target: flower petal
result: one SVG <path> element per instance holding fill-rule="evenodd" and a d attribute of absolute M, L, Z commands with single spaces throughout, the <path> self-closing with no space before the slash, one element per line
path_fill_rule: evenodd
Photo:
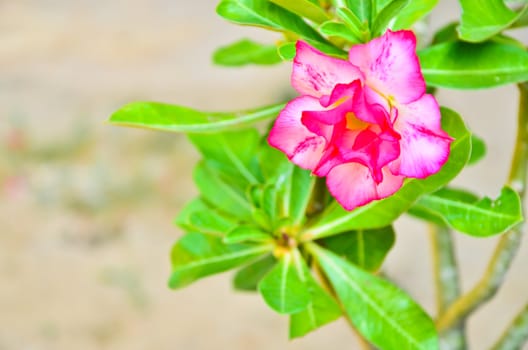
<path fill-rule="evenodd" d="M 337 84 L 333 89 L 330 95 L 325 95 L 320 98 L 321 105 L 327 107 L 334 104 L 338 105 L 350 98 L 357 94 L 356 93 L 362 89 L 362 84 L 360 80 L 355 80 L 350 83 L 346 84 Z"/>
<path fill-rule="evenodd" d="M 401 135 L 400 145 L 401 151 L 399 159 L 390 165 L 390 167 L 393 173 L 415 178 L 424 178 L 439 171 L 443 164 L 447 161 L 450 151 L 450 144 L 453 140 L 446 132 L 441 129 L 441 116 L 438 104 L 433 96 L 428 94 L 411 104 L 398 106 L 399 113 L 393 128 Z"/>
<path fill-rule="evenodd" d="M 315 134 L 306 128 L 301 121 L 303 111 L 312 110 L 324 109 L 320 104 L 318 99 L 310 96 L 301 96 L 289 102 L 279 114 L 269 134 L 268 140 L 269 144 L 285 153 L 292 162 L 303 168 L 313 170 L 319 162 L 323 154 L 326 144 L 325 138 Z"/>
<path fill-rule="evenodd" d="M 303 41 L 298 41 L 296 45 L 296 55 L 294 59 L 293 69 L 291 79 L 292 86 L 301 94 L 313 96 L 318 98 L 330 94 L 336 85 L 342 83 L 346 84 L 358 79 L 363 78 L 361 72 L 346 60 L 339 59 L 330 57 L 320 52 Z"/>
<path fill-rule="evenodd" d="M 416 51 L 416 39 L 413 32 L 405 30 L 394 32 L 389 30 L 383 36 L 374 39 L 368 43 L 359 45 L 352 46 L 349 52 L 349 61 L 358 68 L 365 76 L 365 84 L 382 94 L 387 98 L 391 96 L 395 98 L 399 103 L 409 103 L 421 97 L 425 92 L 425 83 L 421 71 Z"/>
<path fill-rule="evenodd" d="M 382 169 L 383 175 L 383 181 L 378 184 L 374 181 L 368 168 L 358 163 L 346 163 L 334 167 L 329 173 L 327 177 L 327 185 L 330 192 L 343 207 L 347 210 L 352 210 L 358 207 L 369 203 L 374 200 L 381 199 L 393 194 L 400 188 L 403 182 L 403 177 L 393 175 L 386 167 Z"/>

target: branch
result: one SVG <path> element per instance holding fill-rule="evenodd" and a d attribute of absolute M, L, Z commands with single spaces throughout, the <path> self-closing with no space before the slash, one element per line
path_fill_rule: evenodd
<path fill-rule="evenodd" d="M 432 251 L 438 314 L 442 314 L 460 295 L 460 289 L 459 274 L 454 249 L 452 233 L 449 228 L 435 225 L 431 225 L 430 236 Z M 465 326 L 463 323 L 441 335 L 441 342 L 449 349 L 466 349 Z"/>
<path fill-rule="evenodd" d="M 528 304 L 526 304 L 524 308 L 516 317 L 508 327 L 503 334 L 499 340 L 492 348 L 492 350 L 513 350 L 520 349 L 528 340 Z"/>
<path fill-rule="evenodd" d="M 444 331 L 460 324 L 469 316 L 471 312 L 494 296 L 504 279 L 506 274 L 518 250 L 522 235 L 523 227 L 522 223 L 503 235 L 500 239 L 484 275 L 472 290 L 459 298 L 437 319 L 437 327 L 439 331 Z M 528 164 L 528 85 L 524 83 L 518 85 L 520 94 L 519 105 L 517 134 L 514 152 L 508 182 L 508 184 L 518 192 L 523 203 L 526 186 L 526 179 Z"/>

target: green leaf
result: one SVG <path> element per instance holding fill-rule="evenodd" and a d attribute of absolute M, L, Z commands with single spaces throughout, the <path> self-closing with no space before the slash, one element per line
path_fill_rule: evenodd
<path fill-rule="evenodd" d="M 504 44 L 493 42 L 488 42 L 477 44 L 473 44 L 461 42 L 447 42 L 422 50 L 418 53 L 420 60 L 423 74 L 428 85 L 439 87 L 459 89 L 472 89 L 493 87 L 511 83 L 515 83 L 528 80 L 528 52 L 515 45 Z"/>
<path fill-rule="evenodd" d="M 449 227 L 445 222 L 442 217 L 435 213 L 422 206 L 415 203 L 412 207 L 408 209 L 407 214 L 415 217 L 432 223 L 440 227 Z"/>
<path fill-rule="evenodd" d="M 309 269 L 301 255 L 296 251 L 294 257 L 294 261 L 297 269 L 302 280 L 308 287 L 311 299 L 306 309 L 290 316 L 290 322 L 289 335 L 291 339 L 303 336 L 310 332 L 319 328 L 339 318 L 342 314 L 341 308 L 334 298 L 329 295 L 315 280 L 311 274 Z"/>
<path fill-rule="evenodd" d="M 271 185 L 266 185 L 263 190 L 262 203 L 262 208 L 269 218 L 271 223 L 275 223 L 280 215 L 279 203 L 278 202 L 279 198 L 279 194 L 275 186 Z"/>
<path fill-rule="evenodd" d="M 300 16 L 308 19 L 316 23 L 321 23 L 331 18 L 321 7 L 308 0 L 268 0 L 291 12 Z"/>
<path fill-rule="evenodd" d="M 328 55 L 339 58 L 343 59 L 347 59 L 348 57 L 348 52 L 345 51 L 335 46 L 326 44 L 319 41 L 309 39 L 305 39 L 306 42 L 320 51 Z"/>
<path fill-rule="evenodd" d="M 169 286 L 174 289 L 183 287 L 191 283 L 200 278 L 225 271 L 248 262 L 272 250 L 274 246 L 270 245 L 249 246 L 251 245 L 225 245 L 219 237 L 192 232 L 185 234 L 176 244 L 171 251 L 172 271 L 169 283 Z"/>
<path fill-rule="evenodd" d="M 350 43 L 353 44 L 362 42 L 361 38 L 356 35 L 348 26 L 342 23 L 334 21 L 327 21 L 322 24 L 319 28 L 319 30 L 323 35 L 337 37 L 344 39 Z"/>
<path fill-rule="evenodd" d="M 250 219 L 252 209 L 243 192 L 233 186 L 233 182 L 209 163 L 202 160 L 196 167 L 193 174 L 194 180 L 203 198 L 215 208 L 234 217 L 241 219 Z"/>
<path fill-rule="evenodd" d="M 315 185 L 316 177 L 312 175 L 310 171 L 302 169 L 298 166 L 294 166 L 290 175 L 289 181 L 284 188 L 284 200 L 289 200 L 289 207 L 288 211 L 284 213 L 285 216 L 291 218 L 294 226 L 299 226 L 304 223 L 305 216 L 312 194 Z"/>
<path fill-rule="evenodd" d="M 310 301 L 310 295 L 309 290 L 301 278 L 294 262 L 293 257 L 291 252 L 287 252 L 281 257 L 279 262 L 259 283 L 258 288 L 260 293 L 268 305 L 277 312 L 285 314 L 291 314 L 299 312 L 306 309 Z"/>
<path fill-rule="evenodd" d="M 286 176 L 284 174 L 291 172 L 294 166 L 292 162 L 286 157 L 284 153 L 270 146 L 266 140 L 260 146 L 257 157 L 260 168 L 266 184 L 272 184 L 283 183 Z"/>
<path fill-rule="evenodd" d="M 196 198 L 190 202 L 184 207 L 175 220 L 175 224 L 187 230 L 194 231 L 222 236 L 236 227 L 237 223 L 234 219 L 223 215 L 213 208 L 208 205 L 200 198 Z"/>
<path fill-rule="evenodd" d="M 330 281 L 343 305 L 351 321 L 362 335 L 380 349 L 434 350 L 439 348 L 438 338 L 433 321 L 411 297 L 390 283 L 358 268 L 345 260 L 328 251 L 311 244 L 310 248 Z"/>
<path fill-rule="evenodd" d="M 360 1 L 354 0 L 343 0 L 347 8 L 363 23 L 367 23 L 370 25 L 371 21 L 372 7 L 372 0 L 364 0 Z"/>
<path fill-rule="evenodd" d="M 290 162 L 284 154 L 266 144 L 261 149 L 259 153 L 259 162 L 267 184 L 272 184 L 279 199 L 279 204 L 276 218 L 288 218 L 291 226 L 299 228 L 305 219 L 305 215 L 316 179 L 309 170 L 304 170 Z"/>
<path fill-rule="evenodd" d="M 473 134 L 471 136 L 471 154 L 467 165 L 471 165 L 476 163 L 480 161 L 486 154 L 486 145 L 483 139 Z"/>
<path fill-rule="evenodd" d="M 356 230 L 329 237 L 323 239 L 323 243 L 326 248 L 351 262 L 355 265 L 369 271 L 377 271 L 382 264 L 387 254 L 395 243 L 395 234 L 391 225 L 380 229 L 360 230 Z"/>
<path fill-rule="evenodd" d="M 469 158 L 470 148 L 470 134 L 459 115 L 453 111 L 446 108 L 441 108 L 442 116 L 442 128 L 455 140 L 451 145 L 451 153 L 449 159 L 439 172 L 425 179 L 407 179 L 400 190 L 393 195 L 382 200 L 376 201 L 349 212 L 342 208 L 338 203 L 334 202 L 320 215 L 320 219 L 316 221 L 303 232 L 301 239 L 305 241 L 333 235 L 343 232 L 360 229 L 380 228 L 389 225 L 404 212 L 423 194 L 435 191 L 453 179 L 463 168 Z"/>
<path fill-rule="evenodd" d="M 393 30 L 408 29 L 415 23 L 423 17 L 427 15 L 437 4 L 439 0 L 410 0 L 408 4 L 395 16 L 394 24 L 391 26 Z"/>
<path fill-rule="evenodd" d="M 461 39 L 470 42 L 481 42 L 508 28 L 521 17 L 528 8 L 526 5 L 521 11 L 517 13 L 509 9 L 502 0 L 459 0 L 462 8 L 461 24 L 458 29 Z"/>
<path fill-rule="evenodd" d="M 271 185 L 257 185 L 249 188 L 247 195 L 250 199 L 253 207 L 253 223 L 257 224 L 262 229 L 267 232 L 274 232 L 274 225 L 276 224 L 277 214 L 277 204 L 278 200 L 276 191 Z"/>
<path fill-rule="evenodd" d="M 409 2 L 411 0 L 393 0 L 386 6 L 382 9 L 376 17 L 373 23 L 371 31 L 373 36 L 378 36 L 384 33 L 389 27 L 390 22 L 394 19 Z"/>
<path fill-rule="evenodd" d="M 370 36 L 369 24 L 366 21 L 362 22 L 349 8 L 341 7 L 336 9 L 336 14 L 352 32 L 355 37 L 359 38 L 361 42 L 366 42 L 369 40 Z"/>
<path fill-rule="evenodd" d="M 504 34 L 498 34 L 489 39 L 489 41 L 490 41 L 501 44 L 516 46 L 524 50 L 526 49 L 524 43 L 510 36 L 508 36 Z"/>
<path fill-rule="evenodd" d="M 456 30 L 456 29 L 459 24 L 458 22 L 451 22 L 442 27 L 436 32 L 435 33 L 432 40 L 432 44 L 435 45 L 447 42 L 458 41 L 459 41 L 458 34 Z"/>
<path fill-rule="evenodd" d="M 256 243 L 264 242 L 268 242 L 272 243 L 273 237 L 268 233 L 263 231 L 258 228 L 251 226 L 243 225 L 235 228 L 228 232 L 223 239 L 223 243 L 230 244 L 248 242 L 258 242 Z"/>
<path fill-rule="evenodd" d="M 282 59 L 286 61 L 290 61 L 293 60 L 296 54 L 296 46 L 295 48 L 296 43 L 294 42 L 285 42 L 287 43 L 280 44 L 277 49 L 277 51 L 279 55 Z"/>
<path fill-rule="evenodd" d="M 461 232 L 474 236 L 481 237 L 485 237 L 502 233 L 506 231 L 523 220 L 521 206 L 521 202 L 518 194 L 512 189 L 508 187 L 504 187 L 501 192 L 500 196 L 494 201 L 487 197 L 480 199 L 473 195 L 469 195 L 466 191 L 451 189 L 442 189 L 432 194 L 426 195 L 420 198 L 417 204 L 443 219 L 451 227 Z"/>
<path fill-rule="evenodd" d="M 374 36 L 383 32 L 382 27 L 389 28 L 393 30 L 408 29 L 416 22 L 430 12 L 437 4 L 439 0 L 408 0 L 407 3 L 402 5 L 398 0 L 364 0 L 366 1 L 346 0 L 348 7 L 358 18 L 364 24 L 366 20 L 370 25 Z M 374 23 L 378 21 L 378 26 Z M 380 25 L 382 21 L 385 25 Z"/>
<path fill-rule="evenodd" d="M 457 22 L 451 22 L 438 30 L 434 35 L 432 42 L 433 46 L 434 45 L 447 42 L 460 41 L 458 35 L 457 28 L 460 24 Z M 525 48 L 523 43 L 516 39 L 512 37 L 502 34 L 497 34 L 489 39 L 490 43 L 491 42 L 513 46 L 517 46 L 522 49 Z"/>
<path fill-rule="evenodd" d="M 255 184 L 259 183 L 260 173 L 255 155 L 259 147 L 261 137 L 255 129 L 247 129 L 245 130 L 203 135 L 201 134 L 190 134 L 189 138 L 210 165 L 216 167 L 222 172 L 232 176 L 233 180 L 242 184 Z M 246 186 L 243 186 L 244 191 Z"/>
<path fill-rule="evenodd" d="M 344 51 L 334 46 L 327 45 L 317 41 L 305 39 L 306 42 L 315 48 L 324 53 L 331 56 L 343 59 L 347 59 L 347 52 Z M 289 61 L 293 60 L 296 54 L 296 42 L 285 42 L 287 43 L 280 44 L 277 49 L 280 57 L 284 60 Z"/>
<path fill-rule="evenodd" d="M 325 42 L 323 38 L 300 17 L 274 4 L 267 0 L 222 0 L 219 4 L 216 10 L 220 16 L 230 21 L 240 24 L 262 27 L 277 31 L 289 31 L 297 34 L 303 38 L 308 39 Z"/>
<path fill-rule="evenodd" d="M 244 128 L 253 124 L 259 121 L 275 118 L 284 106 L 284 104 L 279 104 L 268 106 L 253 110 L 245 111 L 224 113 L 214 112 L 202 112 L 187 107 L 162 103 L 152 102 L 134 102 L 126 105 L 114 113 L 110 117 L 109 122 L 116 125 L 135 127 L 172 132 L 195 133 L 211 133 Z"/>
<path fill-rule="evenodd" d="M 258 284 L 263 277 L 270 271 L 277 261 L 271 253 L 263 258 L 254 262 L 253 262 L 239 270 L 236 274 L 233 281 L 233 285 L 235 289 L 245 291 L 256 291 Z"/>
<path fill-rule="evenodd" d="M 213 61 L 215 64 L 227 66 L 241 66 L 250 64 L 265 65 L 272 65 L 281 62 L 281 58 L 278 54 L 276 45 L 266 45 L 258 43 L 248 39 L 242 39 L 232 44 L 220 48 L 216 50 L 213 56 Z"/>

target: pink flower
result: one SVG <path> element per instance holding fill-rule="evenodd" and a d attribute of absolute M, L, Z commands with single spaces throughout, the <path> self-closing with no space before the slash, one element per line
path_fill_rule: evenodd
<path fill-rule="evenodd" d="M 301 95 L 288 103 L 280 113 L 269 135 L 268 141 L 274 147 L 284 152 L 293 163 L 310 170 L 317 176 L 326 176 L 328 189 L 340 204 L 348 210 L 391 195 L 401 188 L 404 178 L 424 178 L 439 171 L 449 156 L 451 139 L 441 128 L 439 107 L 434 97 L 425 93 L 425 85 L 416 53 L 416 38 L 411 31 L 388 32 L 368 43 L 354 46 L 350 49 L 348 61 L 327 56 L 302 41 L 298 41 L 291 80 L 293 86 Z"/>

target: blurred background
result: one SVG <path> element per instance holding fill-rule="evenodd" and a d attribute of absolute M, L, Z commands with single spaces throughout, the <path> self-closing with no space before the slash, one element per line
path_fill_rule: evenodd
<path fill-rule="evenodd" d="M 184 204 L 196 194 L 190 174 L 198 156 L 183 136 L 114 127 L 104 122 L 121 105 L 135 100 L 153 100 L 185 105 L 204 110 L 237 110 L 280 101 L 293 93 L 289 86 L 289 65 L 232 69 L 213 66 L 210 58 L 214 49 L 243 37 L 272 42 L 278 37 L 265 31 L 232 25 L 215 16 L 216 1 L 150 0 L 107 1 L 91 0 L 0 0 L 0 350 L 59 350 L 110 349 L 114 350 L 297 349 L 356 349 L 356 343 L 345 322 L 338 321 L 302 339 L 287 341 L 287 320 L 268 309 L 257 295 L 233 292 L 228 275 L 209 278 L 178 292 L 170 291 L 166 283 L 170 272 L 169 249 L 182 233 L 171 221 Z M 460 112 L 472 130 L 486 140 L 489 154 L 484 161 L 464 171 L 455 183 L 485 195 L 497 196 L 506 178 L 514 134 L 517 92 L 514 86 L 476 92 L 440 91 L 439 102 Z M 429 311 L 435 312 L 427 228 L 422 223 L 405 217 L 397 221 L 398 240 L 385 265 L 386 272 Z M 473 315 L 469 327 L 472 349 L 482 349 L 494 341 L 528 296 L 528 245 L 525 240 L 505 285 L 495 299 Z M 477 239 L 458 234 L 457 249 L 465 291 L 479 279 L 497 239 Z M 436 29 L 460 14 L 456 0 L 443 0 L 431 16 L 430 25 Z M 515 35 L 526 42 L 528 34 L 518 30 Z"/>

